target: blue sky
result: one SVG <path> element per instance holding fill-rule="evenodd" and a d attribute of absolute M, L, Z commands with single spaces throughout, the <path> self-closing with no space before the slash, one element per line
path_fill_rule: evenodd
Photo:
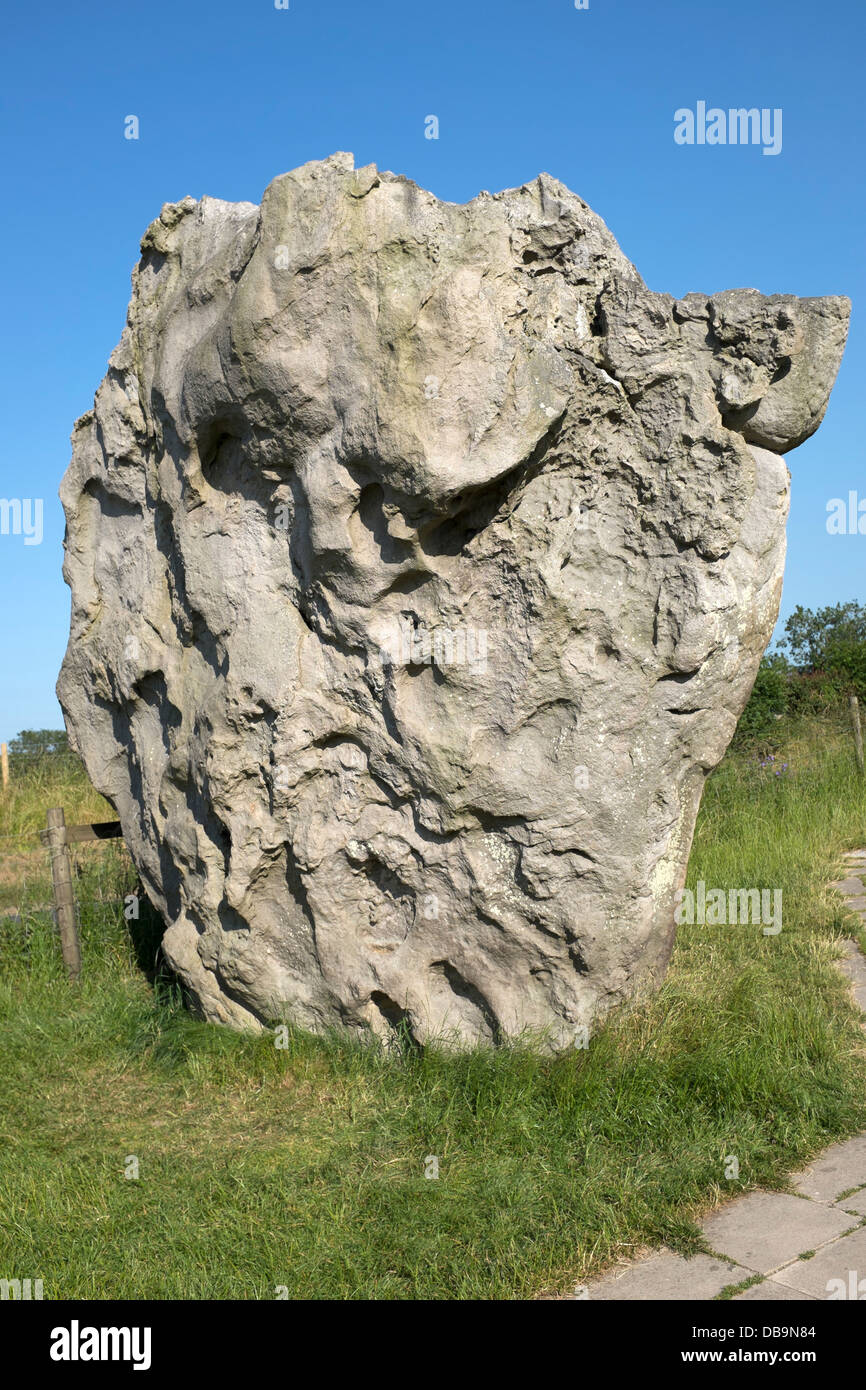
<path fill-rule="evenodd" d="M 863 431 L 864 336 L 858 312 L 864 282 L 864 8 L 862 0 L 655 0 L 593 0 L 581 11 L 569 0 L 291 0 L 284 11 L 269 0 L 151 0 L 146 4 L 49 2 L 8 7 L 4 19 L 2 150 L 6 199 L 1 225 L 7 328 L 2 336 L 1 497 L 45 499 L 42 544 L 25 545 L 23 535 L 0 535 L 0 566 L 5 634 L 0 691 L 0 740 L 24 728 L 62 726 L 53 686 L 66 643 L 70 599 L 61 577 L 63 518 L 56 490 L 68 462 L 71 423 L 89 407 L 123 323 L 140 236 L 164 203 L 190 194 L 256 201 L 274 175 L 340 149 L 409 177 L 454 202 L 523 183 L 544 169 L 570 186 L 603 217 L 650 287 L 678 294 L 746 286 L 801 295 L 848 293 L 856 307 L 848 349 L 825 422 L 816 436 L 788 457 L 794 484 L 783 611 L 864 596 L 866 536 L 828 536 L 826 502 L 854 491 L 866 498 Z M 782 152 L 767 157 L 758 146 L 682 146 L 673 141 L 675 110 L 707 106 L 783 109 Z M 128 115 L 139 118 L 139 140 L 123 138 Z M 439 140 L 424 138 L 428 115 L 439 117 Z"/>

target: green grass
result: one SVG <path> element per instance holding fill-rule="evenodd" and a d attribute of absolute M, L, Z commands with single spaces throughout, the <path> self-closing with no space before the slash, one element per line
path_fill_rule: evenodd
<path fill-rule="evenodd" d="M 682 927 L 668 977 L 658 994 L 611 1016 L 586 1049 L 551 1059 L 520 1047 L 455 1056 L 436 1050 L 390 1050 L 293 1032 L 287 1048 L 194 1021 L 164 977 L 149 978 L 155 947 L 152 924 L 126 924 L 119 903 L 135 878 L 119 844 L 77 855 L 84 977 L 77 991 L 65 983 L 51 916 L 38 911 L 38 874 L 13 897 L 21 916 L 0 918 L 0 1008 L 4 1060 L 0 1086 L 0 1277 L 43 1278 L 46 1298 L 274 1298 L 282 1285 L 290 1298 L 521 1298 L 568 1290 L 614 1261 L 662 1242 L 687 1254 L 702 1248 L 695 1220 L 701 1211 L 754 1185 L 784 1186 L 787 1174 L 831 1141 L 866 1128 L 866 1062 L 859 1018 L 834 961 L 851 924 L 826 883 L 838 874 L 841 850 L 866 843 L 866 797 L 842 729 L 813 725 L 791 730 L 784 751 L 789 771 L 776 779 L 751 756 L 731 755 L 708 783 L 689 868 L 690 886 L 782 888 L 785 928 L 774 938 L 755 927 Z M 43 824 L 46 804 L 66 804 L 71 819 L 112 816 L 84 786 L 64 792 L 43 781 L 30 795 L 18 788 L 14 830 Z M 423 1176 L 429 1155 L 438 1157 L 439 1179 Z M 139 1159 L 139 1179 L 123 1176 L 129 1156 Z M 740 1165 L 736 1181 L 724 1176 L 731 1155 Z"/>
<path fill-rule="evenodd" d="M 764 1282 L 765 1276 L 761 1274 L 755 1274 L 735 1284 L 726 1285 L 715 1297 L 715 1301 L 730 1301 L 739 1294 L 746 1291 L 750 1288 Z"/>

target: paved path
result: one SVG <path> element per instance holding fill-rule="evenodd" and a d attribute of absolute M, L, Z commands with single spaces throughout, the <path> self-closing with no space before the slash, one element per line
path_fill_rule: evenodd
<path fill-rule="evenodd" d="M 666 1249 L 611 1272 L 577 1291 L 569 1297 L 596 1300 L 704 1300 L 717 1298 L 723 1289 L 749 1284 L 731 1297 L 738 1301 L 790 1300 L 803 1301 L 866 1297 L 866 1134 L 830 1147 L 808 1169 L 791 1180 L 797 1195 L 758 1191 L 735 1199 L 707 1217 L 700 1228 L 714 1254 L 684 1258 Z M 835 885 L 866 926 L 866 849 L 845 855 L 846 877 Z M 866 1014 L 866 959 L 852 940 L 840 966 L 851 981 L 857 1002 Z"/>

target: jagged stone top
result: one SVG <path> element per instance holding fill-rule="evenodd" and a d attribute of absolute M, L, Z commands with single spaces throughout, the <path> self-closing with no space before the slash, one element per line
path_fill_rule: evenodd
<path fill-rule="evenodd" d="M 807 299 L 786 295 L 761 296 L 754 288 L 675 298 L 650 292 L 601 219 L 562 183 L 543 173 L 532 183 L 460 204 L 443 202 L 402 175 L 355 167 L 352 154 L 340 152 L 273 179 L 259 206 L 204 197 L 167 204 L 143 236 L 129 319 L 142 372 L 178 416 L 183 440 L 193 436 L 197 426 L 195 388 L 187 388 L 184 407 L 175 396 L 197 333 L 204 336 L 237 294 L 240 319 L 258 297 L 255 343 L 236 342 L 238 352 L 258 347 L 267 322 L 303 282 L 316 312 L 316 274 L 343 259 L 346 286 L 372 302 L 377 291 L 370 262 L 380 265 L 379 278 L 400 270 L 406 283 L 365 321 L 361 302 L 354 307 L 360 338 L 350 351 L 365 353 L 363 384 L 345 356 L 330 363 L 332 389 L 340 377 L 351 376 L 355 400 L 335 399 L 334 412 L 363 449 L 371 417 L 382 406 L 384 432 L 405 435 L 414 462 L 395 460 L 407 489 L 441 497 L 511 466 L 529 440 L 560 415 L 569 386 L 562 356 L 579 351 L 634 394 L 659 347 L 704 352 L 722 422 L 753 443 L 778 451 L 792 450 L 815 430 L 823 416 L 844 344 L 851 304 L 842 296 Z M 413 323 L 400 308 L 423 300 L 427 290 L 445 319 L 442 341 L 422 364 L 413 346 Z M 605 323 L 605 301 L 615 283 L 633 287 L 626 348 L 640 363 L 619 362 Z M 472 384 L 464 381 L 468 344 L 489 356 L 495 387 L 481 406 L 463 411 Z M 484 290 L 494 279 L 502 289 L 506 276 L 512 283 L 503 305 Z M 420 366 L 425 377 L 442 383 L 435 397 L 418 391 Z M 128 332 L 111 362 L 126 362 Z M 189 359 L 187 374 L 201 367 Z M 182 305 L 174 292 L 183 283 Z"/>

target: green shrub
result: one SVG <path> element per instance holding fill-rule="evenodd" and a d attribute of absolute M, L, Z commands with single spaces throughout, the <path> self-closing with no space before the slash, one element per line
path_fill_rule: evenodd
<path fill-rule="evenodd" d="M 763 656 L 752 692 L 737 726 L 735 741 L 738 746 L 772 739 L 777 723 L 788 710 L 789 670 L 787 660 L 779 653 Z"/>

